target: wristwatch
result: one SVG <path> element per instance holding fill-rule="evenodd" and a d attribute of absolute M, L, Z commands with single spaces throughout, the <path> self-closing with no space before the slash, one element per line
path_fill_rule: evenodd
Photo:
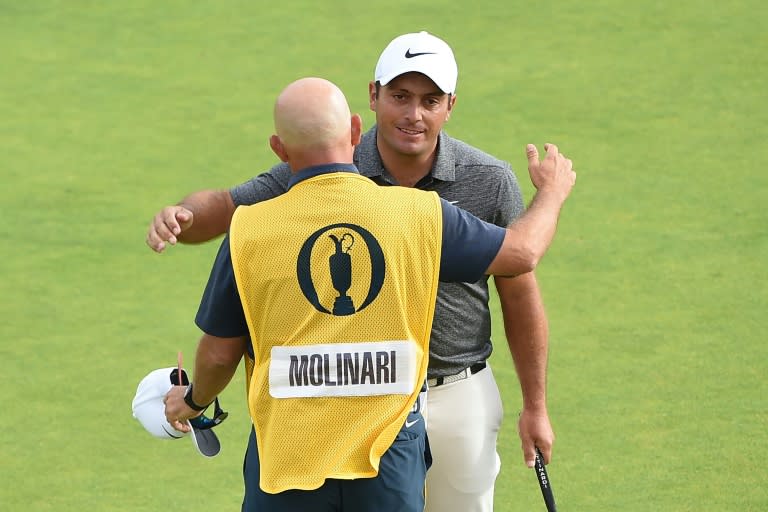
<path fill-rule="evenodd" d="M 192 409 L 196 411 L 203 411 L 208 408 L 209 404 L 203 406 L 196 404 L 193 400 L 192 395 L 193 385 L 194 384 L 190 383 L 187 388 L 186 392 L 184 396 L 184 402 Z"/>

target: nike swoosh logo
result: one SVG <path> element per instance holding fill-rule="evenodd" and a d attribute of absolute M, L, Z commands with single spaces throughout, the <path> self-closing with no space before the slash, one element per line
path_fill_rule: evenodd
<path fill-rule="evenodd" d="M 460 201 L 447 201 L 450 203 L 448 204 L 455 205 Z"/>
<path fill-rule="evenodd" d="M 420 419 L 415 419 L 417 420 L 410 421 L 410 422 L 406 420 L 405 424 L 405 428 L 409 428 L 420 421 Z"/>
<path fill-rule="evenodd" d="M 435 54 L 435 52 L 423 52 L 411 53 L 410 48 L 406 51 L 405 56 L 405 58 L 409 59 L 415 57 L 430 54 Z"/>
<path fill-rule="evenodd" d="M 183 436 L 177 436 L 173 434 L 166 429 L 164 425 L 161 425 L 161 428 L 172 438 L 177 439 L 179 439 Z"/>

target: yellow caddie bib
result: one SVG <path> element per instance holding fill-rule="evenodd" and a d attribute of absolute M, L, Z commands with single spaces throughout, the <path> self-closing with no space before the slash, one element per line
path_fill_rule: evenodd
<path fill-rule="evenodd" d="M 426 377 L 428 346 L 437 289 L 442 232 L 442 211 L 437 193 L 398 187 L 382 187 L 352 172 L 331 172 L 301 181 L 280 197 L 236 210 L 230 229 L 230 248 L 236 281 L 251 336 L 254 355 L 252 375 L 248 380 L 248 399 L 260 456 L 260 488 L 272 494 L 288 489 L 316 489 L 328 478 L 349 479 L 376 476 L 381 455 L 390 447 L 414 402 Z"/>

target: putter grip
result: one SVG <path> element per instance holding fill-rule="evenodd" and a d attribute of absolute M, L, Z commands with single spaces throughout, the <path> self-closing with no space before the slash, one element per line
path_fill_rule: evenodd
<path fill-rule="evenodd" d="M 556 506 L 550 480 L 549 479 L 544 463 L 542 454 L 538 448 L 536 448 L 535 470 L 544 501 L 548 512 L 556 512 Z"/>

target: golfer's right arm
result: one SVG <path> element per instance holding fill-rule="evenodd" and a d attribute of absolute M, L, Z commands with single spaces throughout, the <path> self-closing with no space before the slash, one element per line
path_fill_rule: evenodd
<path fill-rule="evenodd" d="M 150 224 L 146 238 L 146 243 L 150 248 L 159 253 L 163 251 L 168 243 L 174 246 L 177 242 L 188 243 L 200 243 L 205 242 L 225 233 L 228 229 L 235 207 L 230 192 L 226 190 L 202 190 L 188 195 L 176 205 L 165 207 L 156 214 Z"/>
<path fill-rule="evenodd" d="M 247 181 L 228 190 L 207 189 L 192 193 L 174 206 L 167 206 L 157 213 L 150 224 L 146 239 L 147 245 L 156 252 L 162 252 L 168 244 L 174 245 L 178 242 L 189 244 L 206 242 L 227 232 L 236 207 L 240 205 L 249 205 L 276 197 L 287 191 L 291 175 L 290 168 L 285 164 L 277 164 L 267 172 L 261 173 Z"/>

